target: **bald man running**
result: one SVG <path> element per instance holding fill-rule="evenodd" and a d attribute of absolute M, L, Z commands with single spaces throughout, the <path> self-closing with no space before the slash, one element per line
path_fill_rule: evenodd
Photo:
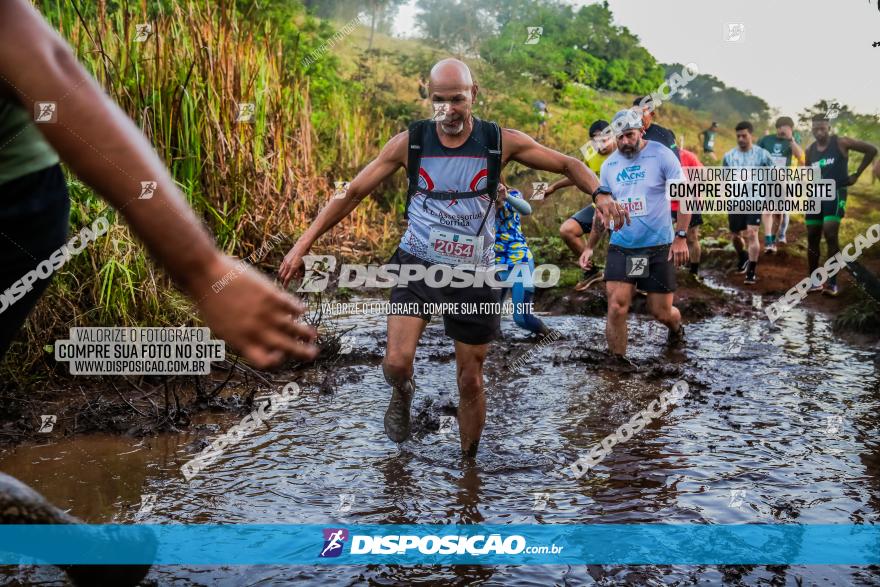
<path fill-rule="evenodd" d="M 284 258 L 279 275 L 285 285 L 303 270 L 303 259 L 315 241 L 346 217 L 369 194 L 400 168 L 407 168 L 410 187 L 406 210 L 409 225 L 390 264 L 418 264 L 427 268 L 437 265 L 488 267 L 493 261 L 497 178 L 506 162 L 515 161 L 534 169 L 563 174 L 585 193 L 595 194 L 599 184 L 596 176 L 581 161 L 543 146 L 524 133 L 478 119 L 471 114 L 478 89 L 466 64 L 454 59 L 444 59 L 432 68 L 429 83 L 430 101 L 446 110 L 443 120 L 415 122 L 408 131 L 395 135 L 351 183 L 344 198 L 331 200 Z M 500 315 L 486 312 L 475 315 L 443 314 L 446 335 L 454 340 L 460 402 L 458 412 L 461 449 L 466 456 L 475 456 L 485 422 L 486 410 L 483 383 L 483 367 L 489 344 L 499 332 Z M 388 315 L 388 338 L 382 373 L 392 388 L 392 396 L 384 421 L 386 435 L 395 442 L 403 442 L 410 436 L 410 407 L 414 393 L 413 364 L 418 343 L 431 315 L 424 311 Z M 410 281 L 407 285 L 393 288 L 390 302 L 423 307 L 428 304 L 452 303 L 469 304 L 498 301 L 498 293 L 489 287 L 433 288 L 423 281 Z M 608 194 L 593 195 L 603 213 L 614 219 L 618 228 L 629 218 Z M 408 169 L 409 160 L 419 160 L 418 168 Z M 418 159 L 408 158 L 410 150 L 419 152 Z"/>

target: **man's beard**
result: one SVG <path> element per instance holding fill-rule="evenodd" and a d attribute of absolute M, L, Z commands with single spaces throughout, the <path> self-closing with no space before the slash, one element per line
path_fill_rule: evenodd
<path fill-rule="evenodd" d="M 618 150 L 622 153 L 621 154 L 627 158 L 633 158 L 638 149 L 634 146 L 618 146 Z"/>
<path fill-rule="evenodd" d="M 451 128 L 446 126 L 447 125 L 443 122 L 440 123 L 440 129 L 444 134 L 451 135 L 457 135 L 461 133 L 464 129 L 464 120 L 458 120 Z"/>

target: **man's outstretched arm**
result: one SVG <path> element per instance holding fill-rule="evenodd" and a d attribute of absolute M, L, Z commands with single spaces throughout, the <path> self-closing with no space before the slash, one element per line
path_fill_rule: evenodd
<path fill-rule="evenodd" d="M 564 175 L 584 193 L 593 194 L 599 186 L 599 181 L 594 172 L 578 159 L 547 148 L 522 132 L 511 129 L 504 129 L 503 144 L 504 160 L 514 160 L 533 169 L 547 171 Z M 630 222 L 629 213 L 614 202 L 610 194 L 601 194 L 596 197 L 596 204 L 606 218 L 613 219 L 615 229 L 619 230 L 625 224 Z"/>
<path fill-rule="evenodd" d="M 300 340 L 313 340 L 315 331 L 292 320 L 303 312 L 303 306 L 293 297 L 279 291 L 266 278 L 250 270 L 215 294 L 211 286 L 238 267 L 236 262 L 218 251 L 142 133 L 78 62 L 69 47 L 26 0 L 3 0 L 0 4 L 0 92 L 15 96 L 29 112 L 37 101 L 56 102 L 57 123 L 37 126 L 70 169 L 124 215 L 146 246 L 197 305 L 211 329 L 260 368 L 280 362 L 286 353 L 298 358 L 313 358 L 318 350 Z M 156 189 L 151 199 L 139 199 L 142 181 L 156 182 Z"/>
<path fill-rule="evenodd" d="M 354 179 L 349 185 L 344 197 L 331 199 L 308 228 L 300 237 L 285 257 L 279 270 L 279 278 L 285 289 L 292 278 L 303 271 L 303 256 L 308 253 L 315 241 L 345 218 L 368 195 L 383 181 L 405 166 L 408 143 L 408 131 L 404 131 L 389 140 L 376 159 L 367 165 Z"/>

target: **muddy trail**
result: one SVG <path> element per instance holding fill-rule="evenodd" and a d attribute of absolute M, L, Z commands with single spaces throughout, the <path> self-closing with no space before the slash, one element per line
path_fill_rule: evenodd
<path fill-rule="evenodd" d="M 399 448 L 386 439 L 381 422 L 389 394 L 380 369 L 385 341 L 384 316 L 337 316 L 335 327 L 348 333 L 351 350 L 323 368 L 272 373 L 274 383 L 298 382 L 303 392 L 263 427 L 242 439 L 188 483 L 179 467 L 242 417 L 234 411 L 196 413 L 186 430 L 139 438 L 107 434 L 45 437 L 2 450 L 0 468 L 29 484 L 70 513 L 92 523 L 288 523 L 292 524 L 453 523 L 878 523 L 880 519 L 880 381 L 873 347 L 843 341 L 833 333 L 831 317 L 802 308 L 792 310 L 770 331 L 759 307 L 776 298 L 738 291 L 722 284 L 723 272 L 713 271 L 706 281 L 715 287 L 685 287 L 679 304 L 689 316 L 686 348 L 665 350 L 665 331 L 640 314 L 630 318 L 631 365 L 608 366 L 604 351 L 604 320 L 566 292 L 541 303 L 552 310 L 542 318 L 562 336 L 549 344 L 535 344 L 507 318 L 503 322 L 503 339 L 491 347 L 486 370 L 488 418 L 477 462 L 463 461 L 458 448 L 454 354 L 439 322 L 429 324 L 417 355 L 414 437 Z M 879 584 L 880 568 L 838 566 L 506 566 L 410 567 L 372 565 L 328 567 L 161 567 L 152 569 L 148 579 L 162 585 L 404 584 L 577 585 L 665 584 L 824 585 Z M 568 466 L 679 379 L 689 383 L 689 394 L 670 411 L 614 451 L 587 476 L 576 480 Z M 5 567 L 0 572 L 2 584 L 63 584 L 63 576 L 55 568 Z"/>

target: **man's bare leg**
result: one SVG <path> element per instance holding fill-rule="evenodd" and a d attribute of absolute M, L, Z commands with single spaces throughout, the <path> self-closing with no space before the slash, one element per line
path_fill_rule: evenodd
<path fill-rule="evenodd" d="M 738 257 L 737 264 L 737 270 L 742 270 L 744 262 L 748 260 L 748 255 L 745 249 L 744 241 L 742 237 L 742 231 L 732 232 L 732 238 L 731 240 Z"/>
<path fill-rule="evenodd" d="M 654 318 L 666 326 L 672 332 L 678 332 L 681 325 L 681 316 L 679 311 L 673 304 L 673 293 L 659 293 L 649 292 L 647 296 L 647 306 Z"/>
<path fill-rule="evenodd" d="M 772 250 L 773 238 L 775 234 L 774 229 L 774 214 L 772 213 L 764 212 L 761 219 L 765 238 L 765 246 Z"/>
<path fill-rule="evenodd" d="M 608 304 L 608 312 L 606 326 L 606 338 L 609 351 L 613 354 L 622 356 L 626 354 L 628 332 L 627 323 L 628 312 L 635 288 L 634 284 L 616 281 L 608 281 L 606 284 Z"/>
<path fill-rule="evenodd" d="M 749 225 L 746 230 L 746 240 L 748 248 L 748 252 L 749 260 L 754 263 L 757 263 L 760 253 L 760 247 L 758 227 Z"/>
<path fill-rule="evenodd" d="M 689 249 L 691 272 L 696 275 L 697 274 L 701 258 L 701 251 L 699 226 L 692 226 L 687 231 L 687 241 Z"/>
<path fill-rule="evenodd" d="M 578 260 L 581 256 L 586 246 L 582 237 L 584 233 L 579 223 L 570 218 L 563 222 L 559 229 L 560 235 L 562 239 L 568 247 L 575 255 Z"/>
<path fill-rule="evenodd" d="M 457 372 L 457 381 L 460 398 L 458 412 L 461 448 L 464 455 L 472 457 L 476 456 L 479 443 L 486 419 L 486 403 L 483 382 L 483 365 L 489 348 L 489 344 L 473 345 L 455 341 L 455 349 Z"/>
<path fill-rule="evenodd" d="M 387 325 L 387 346 L 382 368 L 386 380 L 392 387 L 392 396 L 384 420 L 385 431 L 390 439 L 399 443 L 404 441 L 410 436 L 410 408 L 414 393 L 413 362 L 419 339 L 427 324 L 425 320 L 417 317 L 389 315 Z"/>

